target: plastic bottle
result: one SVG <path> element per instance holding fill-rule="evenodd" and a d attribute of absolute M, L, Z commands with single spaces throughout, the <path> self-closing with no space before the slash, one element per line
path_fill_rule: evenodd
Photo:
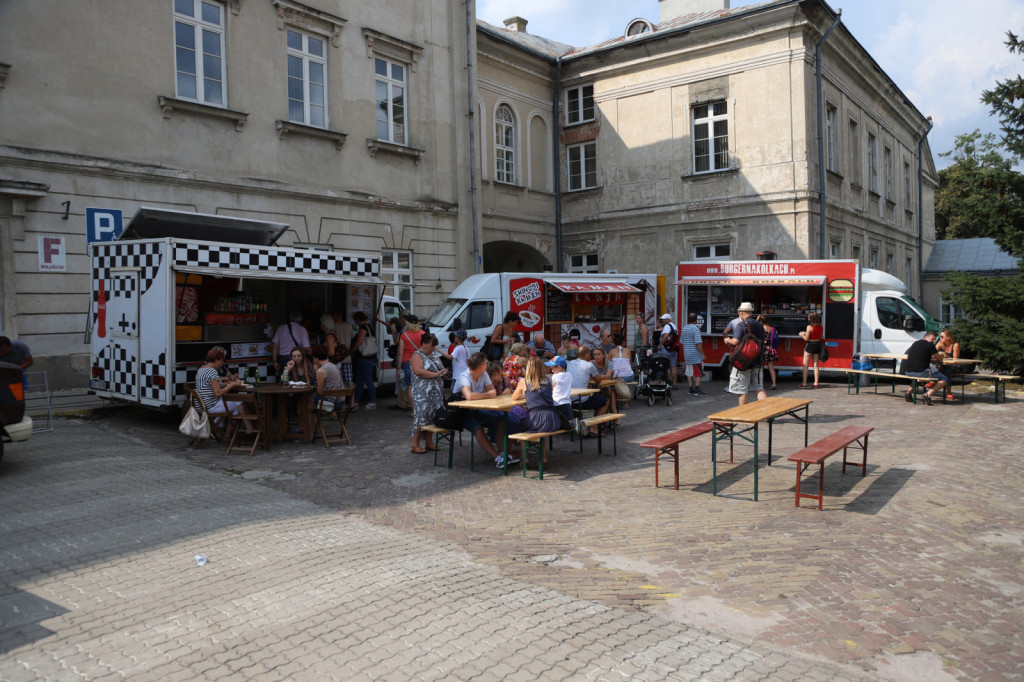
<path fill-rule="evenodd" d="M 196 564 L 201 567 L 207 563 L 207 559 L 204 555 L 200 554 L 196 554 L 195 557 Z"/>

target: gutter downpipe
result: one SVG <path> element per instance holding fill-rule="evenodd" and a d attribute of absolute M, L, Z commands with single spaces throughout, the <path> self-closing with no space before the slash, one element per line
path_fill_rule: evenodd
<path fill-rule="evenodd" d="M 834 22 L 817 43 L 815 49 L 816 80 L 818 161 L 819 165 L 819 238 L 818 259 L 825 260 L 826 206 L 827 193 L 824 140 L 822 68 L 822 47 L 833 31 L 840 24 L 842 10 L 837 8 Z"/>
<path fill-rule="evenodd" d="M 918 180 L 918 265 L 917 269 L 918 289 L 918 296 L 917 301 L 923 305 L 923 183 L 924 179 L 922 153 L 923 155 L 923 145 L 930 131 L 933 127 L 932 117 L 928 116 L 926 120 L 928 126 L 923 133 L 918 143 L 918 161 L 919 165 Z"/>
<path fill-rule="evenodd" d="M 470 184 L 472 219 L 473 245 L 473 274 L 479 274 L 481 270 L 480 239 L 479 229 L 476 166 L 475 115 L 472 39 L 473 35 L 473 24 L 472 17 L 473 0 L 465 0 L 466 10 L 467 66 L 467 90 L 468 104 L 470 171 Z"/>
<path fill-rule="evenodd" d="M 553 157 L 555 162 L 553 172 L 554 178 L 555 200 L 556 257 L 555 272 L 560 273 L 564 271 L 562 223 L 560 179 L 560 147 L 559 143 L 560 89 L 560 84 L 562 69 L 562 56 L 557 58 L 553 103 Z"/>

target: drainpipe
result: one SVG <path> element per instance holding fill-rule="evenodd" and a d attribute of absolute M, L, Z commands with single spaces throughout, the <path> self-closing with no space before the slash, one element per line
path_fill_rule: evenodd
<path fill-rule="evenodd" d="M 841 9 L 836 9 L 834 22 L 819 40 L 816 45 L 815 52 L 817 108 L 817 132 L 819 171 L 819 259 L 825 260 L 826 206 L 827 193 L 824 140 L 823 101 L 822 72 L 822 46 L 841 21 Z"/>
<path fill-rule="evenodd" d="M 473 22 L 472 0 L 466 0 L 467 75 L 468 116 L 469 124 L 470 184 L 472 219 L 473 245 L 473 274 L 479 274 L 481 270 L 480 239 L 478 214 L 477 181 L 475 127 L 475 108 L 472 41 L 474 27 Z"/>
<path fill-rule="evenodd" d="M 560 109 L 560 84 L 562 69 L 562 57 L 558 57 L 556 64 L 556 74 L 554 86 L 553 107 L 553 157 L 555 161 L 554 166 L 555 212 L 556 246 L 556 258 L 555 271 L 560 273 L 564 271 L 563 243 L 561 208 L 559 123 Z"/>
<path fill-rule="evenodd" d="M 918 143 L 918 161 L 919 165 L 918 180 L 918 263 L 917 271 L 918 289 L 918 296 L 917 301 L 923 305 L 923 182 L 924 178 L 923 169 L 923 145 L 933 126 L 932 117 L 928 115 L 927 120 L 927 127 L 923 133 Z"/>

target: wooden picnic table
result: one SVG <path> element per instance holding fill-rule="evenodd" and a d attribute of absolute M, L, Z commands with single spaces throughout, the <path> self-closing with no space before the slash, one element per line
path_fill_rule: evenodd
<path fill-rule="evenodd" d="M 799 422 L 804 424 L 805 448 L 808 442 L 809 405 L 814 400 L 808 399 L 773 397 L 734 407 L 712 414 L 707 418 L 714 426 L 712 433 L 713 493 L 717 496 L 717 443 L 721 440 L 737 437 L 752 443 L 754 451 L 754 501 L 758 501 L 758 488 L 759 448 L 758 427 L 761 422 L 767 422 L 769 427 L 768 465 L 771 466 L 773 424 L 775 420 L 784 416 L 792 416 Z M 798 413 L 803 410 L 803 417 Z M 752 437 L 747 435 L 752 432 Z"/>
<path fill-rule="evenodd" d="M 304 396 L 304 413 L 309 416 L 300 419 L 303 441 L 312 442 L 313 438 L 313 426 L 311 417 L 315 417 L 312 412 L 312 395 L 315 391 L 314 387 L 308 384 L 296 385 L 272 383 L 267 382 L 256 385 L 244 385 L 238 390 L 257 394 L 264 401 L 263 414 L 263 423 L 260 427 L 267 441 L 283 441 L 287 435 L 286 397 L 294 395 Z M 272 420 L 275 402 L 277 415 L 277 429 L 272 428 Z"/>

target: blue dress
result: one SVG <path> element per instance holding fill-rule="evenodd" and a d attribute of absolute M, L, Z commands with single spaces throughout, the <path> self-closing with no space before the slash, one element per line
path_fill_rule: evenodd
<path fill-rule="evenodd" d="M 538 389 L 534 390 L 527 389 L 525 393 L 526 407 L 528 411 L 528 419 L 523 425 L 528 432 L 539 433 L 557 431 L 561 429 L 561 419 L 553 403 L 552 387 L 549 381 L 544 381 Z"/>

